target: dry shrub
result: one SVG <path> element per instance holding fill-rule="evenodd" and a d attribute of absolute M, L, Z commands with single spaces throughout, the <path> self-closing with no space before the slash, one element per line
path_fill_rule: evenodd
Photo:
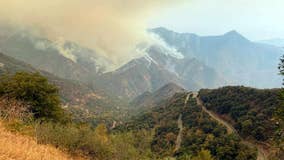
<path fill-rule="evenodd" d="M 68 155 L 49 145 L 41 145 L 37 144 L 35 140 L 32 138 L 18 134 L 9 132 L 3 128 L 0 121 L 0 160 L 7 160 L 11 159 L 16 160 L 63 160 L 82 159 L 78 157 L 73 157 Z"/>
<path fill-rule="evenodd" d="M 10 99 L 2 97 L 1 99 L 0 97 L 0 118 L 6 121 L 13 121 L 17 119 L 17 120 L 26 121 L 31 120 L 33 116 L 32 115 L 28 110 L 29 110 L 29 105 L 26 104 L 22 102 L 18 101 L 14 99 Z"/>
<path fill-rule="evenodd" d="M 61 150 L 65 150 L 73 154 L 80 154 L 78 155 L 84 154 L 92 157 L 95 159 L 105 160 L 112 159 L 111 147 L 108 141 L 108 136 L 106 132 L 103 127 L 98 127 L 94 130 L 87 126 L 80 126 L 73 124 L 62 124 L 49 122 L 45 122 L 35 127 L 36 136 L 38 143 L 45 144 L 51 144 L 61 149 Z"/>

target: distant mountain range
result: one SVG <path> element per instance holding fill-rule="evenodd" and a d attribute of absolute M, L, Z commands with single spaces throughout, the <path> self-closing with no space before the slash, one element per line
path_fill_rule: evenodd
<path fill-rule="evenodd" d="M 177 84 L 189 90 L 197 90 L 201 88 L 214 88 L 226 85 L 243 85 L 264 88 L 281 87 L 281 78 L 278 74 L 277 68 L 281 55 L 284 54 L 283 50 L 279 47 L 253 42 L 247 39 L 236 31 L 231 31 L 223 35 L 217 36 L 199 36 L 195 34 L 185 33 L 178 33 L 162 28 L 151 29 L 150 32 L 156 34 L 172 48 L 176 49 L 182 56 L 182 58 L 176 57 L 174 52 L 160 45 L 152 45 L 145 49 L 147 54 L 140 58 L 135 59 L 131 61 L 115 71 L 103 74 L 98 81 L 103 82 L 98 86 L 102 86 L 114 94 L 124 97 L 132 98 L 141 94 L 147 91 L 152 92 L 166 84 L 172 82 Z"/>
<path fill-rule="evenodd" d="M 106 67 L 111 65 L 111 62 L 101 56 L 98 56 L 95 51 L 87 48 L 82 47 L 75 43 L 63 40 L 51 41 L 46 38 L 35 35 L 28 31 L 24 30 L 15 30 L 5 27 L 0 27 L 1 31 L 0 36 L 0 51 L 3 53 L 29 64 L 38 69 L 49 72 L 61 78 L 75 80 L 83 82 L 89 82 L 98 74 L 104 71 Z"/>
<path fill-rule="evenodd" d="M 213 69 L 205 65 L 197 60 L 198 59 L 190 58 L 179 59 L 170 55 L 166 54 L 163 47 L 155 45 L 147 48 L 147 54 L 143 57 L 132 60 L 131 61 L 115 71 L 104 74 L 96 82 L 100 82 L 100 86 L 104 86 L 104 88 L 116 95 L 119 95 L 123 97 L 133 98 L 147 91 L 152 92 L 169 83 L 175 83 L 187 89 L 192 90 L 196 90 L 203 87 L 215 87 L 221 85 L 222 79 Z"/>
<path fill-rule="evenodd" d="M 277 39 L 272 39 L 257 41 L 260 43 L 268 44 L 283 48 L 284 48 L 284 39 L 276 38 Z"/>
<path fill-rule="evenodd" d="M 91 86 L 95 90 L 105 91 L 107 94 L 116 96 L 130 100 L 146 92 L 152 92 L 169 83 L 174 83 L 188 90 L 197 90 L 203 88 L 214 88 L 226 85 L 244 85 L 263 88 L 281 87 L 281 78 L 278 74 L 277 66 L 280 56 L 284 53 L 282 48 L 261 43 L 256 43 L 249 40 L 244 37 L 236 31 L 232 31 L 220 36 L 199 36 L 195 34 L 185 33 L 177 33 L 164 28 L 157 28 L 149 30 L 150 33 L 158 36 L 168 47 L 158 44 L 153 44 L 144 46 L 139 44 L 136 48 L 144 51 L 145 55 L 130 61 L 116 70 L 110 70 L 114 64 L 107 58 L 94 51 L 73 42 L 61 40 L 51 41 L 46 38 L 35 35 L 27 31 L 19 30 L 13 30 L 9 28 L 0 27 L 0 51 L 9 56 L 21 61 L 26 64 L 30 64 L 35 69 L 47 72 L 62 79 L 66 79 Z"/>
<path fill-rule="evenodd" d="M 223 35 L 215 36 L 199 36 L 195 34 L 185 33 L 179 33 L 163 28 L 155 28 L 150 31 L 158 35 L 169 45 L 175 48 L 186 57 L 193 57 L 197 59 L 207 66 L 211 67 L 220 74 L 233 85 L 244 85 L 258 87 L 262 88 L 277 87 L 281 86 L 281 77 L 277 76 L 278 71 L 277 68 L 280 56 L 284 53 L 282 49 L 278 47 L 260 43 L 253 42 L 247 39 L 236 31 L 231 31 Z"/>

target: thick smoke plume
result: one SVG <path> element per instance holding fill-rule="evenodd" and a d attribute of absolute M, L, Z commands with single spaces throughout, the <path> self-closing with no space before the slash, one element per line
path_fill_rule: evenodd
<path fill-rule="evenodd" d="M 76 42 L 84 46 L 95 49 L 98 53 L 109 57 L 117 64 L 124 62 L 133 56 L 136 54 L 130 52 L 136 49 L 132 48 L 139 42 L 147 40 L 146 27 L 147 29 L 147 20 L 151 17 L 158 15 L 164 8 L 169 9 L 176 4 L 180 4 L 183 0 L 174 1 L 172 0 L 0 0 L 0 23 L 12 25 L 19 27 L 23 27 L 31 29 L 35 32 L 45 36 L 52 40 L 53 39 L 62 38 Z"/>

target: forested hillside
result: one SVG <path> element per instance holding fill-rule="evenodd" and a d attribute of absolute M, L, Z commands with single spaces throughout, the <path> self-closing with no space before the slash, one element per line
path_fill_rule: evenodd
<path fill-rule="evenodd" d="M 270 144 L 267 146 L 274 147 L 280 147 L 283 145 L 284 129 L 280 119 L 276 115 L 277 110 L 282 107 L 280 99 L 280 89 L 257 89 L 245 87 L 225 87 L 213 90 L 201 90 L 199 95 L 204 104 L 208 109 L 213 111 L 217 113 L 224 119 L 231 123 L 244 139 L 252 140 L 259 142 L 265 142 L 265 144 Z"/>
<path fill-rule="evenodd" d="M 135 131 L 143 130 L 154 131 L 154 136 L 151 145 L 151 150 L 161 157 L 176 157 L 179 159 L 184 159 L 196 156 L 203 150 L 207 150 L 215 160 L 233 160 L 231 159 L 240 160 L 256 160 L 256 148 L 251 148 L 241 143 L 241 139 L 235 134 L 228 134 L 225 127 L 221 125 L 216 121 L 211 118 L 208 114 L 202 111 L 201 107 L 197 105 L 196 100 L 191 93 L 178 93 L 171 98 L 167 99 L 163 106 L 155 106 L 152 110 L 135 117 L 124 125 L 118 127 L 117 130 L 122 131 L 130 131 L 137 130 Z"/>

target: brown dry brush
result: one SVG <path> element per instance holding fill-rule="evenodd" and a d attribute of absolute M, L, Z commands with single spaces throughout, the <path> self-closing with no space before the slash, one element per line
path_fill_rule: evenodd
<path fill-rule="evenodd" d="M 6 131 L 5 124 L 4 124 L 0 122 L 0 160 L 54 160 L 79 160 L 83 159 L 83 158 L 71 156 L 61 151 L 50 145 L 45 145 L 39 144 L 32 138 L 31 137 L 16 133 L 11 132 L 7 130 Z"/>
<path fill-rule="evenodd" d="M 3 120 L 8 121 L 12 121 L 16 119 L 19 120 L 24 121 L 28 121 L 32 120 L 33 117 L 31 112 L 29 112 L 29 110 L 30 106 L 27 104 L 23 102 L 13 99 L 5 97 L 1 97 L 0 100 L 0 118 Z"/>

